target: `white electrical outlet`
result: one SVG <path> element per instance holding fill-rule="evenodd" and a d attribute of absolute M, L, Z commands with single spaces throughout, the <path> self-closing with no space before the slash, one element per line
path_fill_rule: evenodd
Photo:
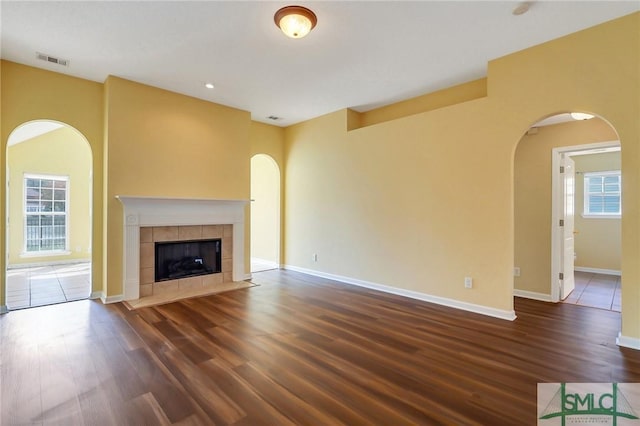
<path fill-rule="evenodd" d="M 465 288 L 469 288 L 468 289 L 472 288 L 473 284 L 473 280 L 472 277 L 465 277 L 464 280 L 464 284 Z"/>
<path fill-rule="evenodd" d="M 521 273 L 520 268 L 521 267 L 514 267 L 513 271 L 513 275 L 516 277 L 519 277 Z"/>

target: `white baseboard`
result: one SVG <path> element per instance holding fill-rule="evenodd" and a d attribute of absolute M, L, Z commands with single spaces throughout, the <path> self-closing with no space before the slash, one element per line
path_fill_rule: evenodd
<path fill-rule="evenodd" d="M 333 280 L 348 284 L 354 285 L 419 300 L 489 316 L 501 319 L 513 321 L 516 318 L 515 311 L 511 311 L 503 310 L 442 297 L 389 286 L 366 281 L 338 275 L 298 267 L 291 265 L 283 265 L 283 269 L 304 273 L 310 275 Z"/>
<path fill-rule="evenodd" d="M 548 302 L 552 302 L 551 294 L 547 294 L 541 293 L 528 291 L 524 290 L 514 289 L 513 293 L 514 296 L 536 300 Z"/>
<path fill-rule="evenodd" d="M 101 300 L 103 304 L 108 304 L 113 303 L 120 302 L 124 301 L 124 296 L 122 293 L 121 295 L 109 296 L 105 297 L 103 293 L 101 291 L 100 294 L 100 300 Z"/>
<path fill-rule="evenodd" d="M 99 291 L 95 291 L 97 292 L 92 292 L 89 297 L 89 299 L 95 300 L 96 299 L 102 299 L 103 297 L 103 292 Z"/>
<path fill-rule="evenodd" d="M 252 275 L 250 272 L 249 274 L 245 274 L 244 277 L 245 282 L 247 280 L 248 280 L 252 279 Z"/>
<path fill-rule="evenodd" d="M 574 267 L 574 271 L 580 272 L 593 273 L 611 275 L 617 276 L 621 276 L 622 275 L 620 270 L 604 269 L 600 268 L 578 267 Z"/>
<path fill-rule="evenodd" d="M 7 270 L 35 267 L 48 266 L 70 265 L 77 264 L 91 263 L 91 259 L 70 259 L 66 260 L 62 260 L 41 262 L 29 263 L 20 263 L 9 265 L 7 266 Z"/>
<path fill-rule="evenodd" d="M 624 336 L 620 332 L 616 340 L 617 345 L 623 347 L 629 348 L 637 350 L 640 350 L 640 339 Z"/>
<path fill-rule="evenodd" d="M 8 313 L 8 309 L 6 305 L 0 305 L 0 314 L 3 314 Z"/>

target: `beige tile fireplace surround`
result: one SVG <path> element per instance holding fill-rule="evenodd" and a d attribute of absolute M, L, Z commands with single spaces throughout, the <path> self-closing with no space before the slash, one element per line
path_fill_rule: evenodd
<path fill-rule="evenodd" d="M 232 282 L 232 240 L 233 227 L 230 223 L 222 225 L 200 225 L 145 227 L 140 227 L 140 297 L 145 297 L 167 293 L 173 293 L 179 290 L 191 290 L 199 288 L 213 289 L 223 283 Z M 221 273 L 217 273 L 164 281 L 155 282 L 155 242 L 172 242 L 201 240 L 222 239 L 222 258 Z"/>
<path fill-rule="evenodd" d="M 132 306 L 146 299 L 170 300 L 182 297 L 190 297 L 217 288 L 236 288 L 247 284 L 243 281 L 250 278 L 250 274 L 245 274 L 244 255 L 244 209 L 249 200 L 193 199 L 123 196 L 115 196 L 123 205 L 124 232 L 123 245 L 123 294 L 120 300 L 130 301 Z M 181 241 L 222 238 L 222 272 L 218 273 L 154 283 L 155 241 Z"/>

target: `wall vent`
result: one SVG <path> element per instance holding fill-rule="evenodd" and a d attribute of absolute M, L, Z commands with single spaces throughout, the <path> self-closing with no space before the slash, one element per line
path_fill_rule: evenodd
<path fill-rule="evenodd" d="M 38 52 L 36 52 L 36 58 L 43 61 L 64 66 L 68 66 L 70 62 L 68 59 L 63 59 L 54 57 L 50 55 Z"/>

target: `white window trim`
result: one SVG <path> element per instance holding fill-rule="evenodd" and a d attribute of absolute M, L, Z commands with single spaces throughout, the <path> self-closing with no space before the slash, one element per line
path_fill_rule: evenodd
<path fill-rule="evenodd" d="M 70 179 L 68 175 L 41 174 L 27 173 L 23 173 L 23 180 L 22 212 L 23 216 L 23 242 L 22 251 L 19 256 L 22 258 L 45 257 L 68 255 L 72 253 L 69 249 L 70 244 L 69 240 L 70 212 L 69 198 L 70 190 Z M 27 242 L 26 234 L 27 220 L 26 197 L 26 192 L 27 188 L 25 183 L 26 179 L 37 179 L 62 180 L 66 182 L 65 199 L 65 214 L 66 218 L 65 229 L 65 249 L 41 251 L 28 251 L 26 246 Z"/>
<path fill-rule="evenodd" d="M 581 215 L 582 218 L 591 219 L 621 219 L 621 211 L 618 213 L 585 213 L 588 211 L 589 199 L 589 194 L 587 182 L 588 178 L 592 176 L 620 176 L 620 185 L 622 185 L 622 174 L 620 170 L 613 170 L 609 171 L 601 171 L 585 172 L 583 175 L 583 211 Z M 620 211 L 622 208 L 622 186 L 620 188 Z"/>
<path fill-rule="evenodd" d="M 591 219 L 603 219 L 607 220 L 614 219 L 621 219 L 621 214 L 586 214 L 582 213 L 581 216 L 582 218 Z"/>

